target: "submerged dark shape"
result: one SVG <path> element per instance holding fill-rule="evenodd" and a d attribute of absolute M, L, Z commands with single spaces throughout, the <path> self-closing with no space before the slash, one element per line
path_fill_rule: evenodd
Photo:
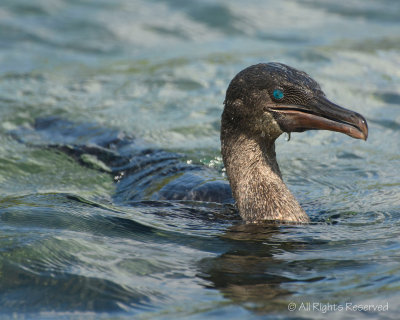
<path fill-rule="evenodd" d="M 42 145 L 59 150 L 71 156 L 80 163 L 112 174 L 117 184 L 114 202 L 136 206 L 138 201 L 169 201 L 200 201 L 214 203 L 232 204 L 235 199 L 241 218 L 247 222 L 279 221 L 296 222 L 308 222 L 309 218 L 286 186 L 282 179 L 275 153 L 275 140 L 284 132 L 288 133 L 319 129 L 341 132 L 358 139 L 367 139 L 368 130 L 366 121 L 361 115 L 338 106 L 327 100 L 319 85 L 305 73 L 280 63 L 267 63 L 248 67 L 235 76 L 227 89 L 225 103 L 221 124 L 221 150 L 230 185 L 221 174 L 210 168 L 186 163 L 183 155 L 145 146 L 136 139 L 117 130 L 107 128 L 91 123 L 80 124 L 56 117 L 38 118 L 32 128 L 23 127 L 11 133 L 15 138 L 27 144 Z"/>
<path fill-rule="evenodd" d="M 305 73 L 280 63 L 269 63 L 256 65 L 246 68 L 233 78 L 227 90 L 221 125 L 221 149 L 224 163 L 235 200 L 242 218 L 248 222 L 256 222 L 268 220 L 275 220 L 293 222 L 308 222 L 309 218 L 283 182 L 275 153 L 275 140 L 284 132 L 290 133 L 317 129 L 335 131 L 344 133 L 354 138 L 366 140 L 368 133 L 367 123 L 364 116 L 336 105 L 328 100 L 325 96 L 317 82 Z"/>

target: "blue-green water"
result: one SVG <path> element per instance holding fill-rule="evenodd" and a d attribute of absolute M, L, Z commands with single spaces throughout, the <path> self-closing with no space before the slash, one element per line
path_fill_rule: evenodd
<path fill-rule="evenodd" d="M 350 318 L 397 319 L 400 308 L 400 155 L 400 2 L 396 0 L 348 0 L 247 1 L 43 0 L 2 0 L 0 6 L 0 318 L 81 319 L 95 318 L 180 319 Z M 332 132 L 310 132 L 293 135 L 289 143 L 282 137 L 277 144 L 277 153 L 285 180 L 315 223 L 301 226 L 244 226 L 222 206 L 210 204 L 146 203 L 130 207 L 113 203 L 113 176 L 82 166 L 66 155 L 49 149 L 29 146 L 15 141 L 8 133 L 21 126 L 30 126 L 38 116 L 56 115 L 78 122 L 91 121 L 108 128 L 118 128 L 141 139 L 148 145 L 188 154 L 186 160 L 221 169 L 222 165 L 219 149 L 219 121 L 226 87 L 233 76 L 249 64 L 277 60 L 306 71 L 318 80 L 329 98 L 339 104 L 362 113 L 369 120 L 370 138 L 365 142 Z M 383 311 L 348 310 L 346 304 L 388 307 Z M 296 303 L 295 311 L 287 310 L 292 302 Z"/>

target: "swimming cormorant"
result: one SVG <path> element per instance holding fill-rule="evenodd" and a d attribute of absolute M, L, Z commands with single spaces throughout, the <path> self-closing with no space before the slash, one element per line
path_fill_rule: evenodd
<path fill-rule="evenodd" d="M 221 122 L 221 148 L 223 159 L 230 185 L 222 176 L 210 168 L 185 162 L 182 155 L 158 149 L 143 148 L 136 139 L 117 130 L 107 128 L 91 123 L 78 124 L 58 117 L 37 118 L 33 128 L 22 127 L 12 133 L 18 140 L 26 143 L 43 145 L 43 141 L 49 147 L 55 148 L 74 157 L 78 162 L 112 174 L 117 183 L 116 192 L 113 198 L 117 203 L 136 205 L 139 201 L 180 200 L 199 201 L 223 203 L 233 203 L 235 199 L 240 215 L 245 222 L 273 221 L 308 222 L 309 218 L 283 182 L 275 153 L 275 140 L 284 132 L 288 133 L 319 129 L 341 132 L 354 138 L 366 140 L 368 133 L 367 122 L 362 115 L 338 106 L 328 100 L 318 84 L 305 73 L 280 63 L 269 63 L 250 66 L 237 74 L 231 82 L 227 90 Z"/>

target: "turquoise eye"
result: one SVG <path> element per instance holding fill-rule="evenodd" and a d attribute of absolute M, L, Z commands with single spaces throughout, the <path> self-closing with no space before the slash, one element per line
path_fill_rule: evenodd
<path fill-rule="evenodd" d="M 284 95 L 282 91 L 278 89 L 275 89 L 273 92 L 273 97 L 278 100 L 279 100 L 283 99 Z"/>

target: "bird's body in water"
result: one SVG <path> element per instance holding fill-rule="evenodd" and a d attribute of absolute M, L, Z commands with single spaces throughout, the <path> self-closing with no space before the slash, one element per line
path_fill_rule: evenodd
<path fill-rule="evenodd" d="M 354 138 L 366 140 L 368 132 L 367 123 L 361 115 L 338 106 L 327 100 L 319 85 L 305 73 L 280 63 L 267 63 L 248 67 L 235 76 L 227 89 L 221 121 L 221 151 L 230 186 L 220 176 L 201 166 L 189 165 L 181 161 L 181 156 L 160 150 L 137 147 L 136 140 L 117 131 L 109 129 L 100 129 L 95 125 L 78 125 L 63 119 L 54 118 L 38 119 L 35 124 L 34 130 L 29 133 L 24 129 L 13 133 L 20 141 L 30 142 L 28 136 L 36 135 L 34 139 L 45 140 L 47 144 L 69 154 L 84 164 L 83 155 L 92 155 L 103 163 L 118 182 L 115 200 L 128 202 L 138 200 L 191 200 L 226 203 L 233 202 L 232 194 L 243 221 L 252 223 L 275 221 L 302 223 L 308 222 L 309 218 L 283 181 L 275 153 L 275 140 L 283 133 L 299 132 L 320 129 L 341 132 Z M 85 134 L 90 136 L 85 145 L 80 142 Z"/>

